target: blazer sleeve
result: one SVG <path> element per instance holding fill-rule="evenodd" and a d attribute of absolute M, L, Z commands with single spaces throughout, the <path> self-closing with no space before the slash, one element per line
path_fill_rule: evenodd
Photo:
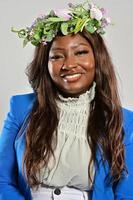
<path fill-rule="evenodd" d="M 117 185 L 115 191 L 115 199 L 118 200 L 133 200 L 133 114 L 132 117 L 129 124 L 128 123 L 128 128 L 125 133 L 126 137 L 128 137 L 127 139 L 128 141 L 126 145 L 125 143 L 125 160 L 128 172 L 128 173 L 125 177 L 121 178 L 121 179 Z"/>
<path fill-rule="evenodd" d="M 15 107 L 15 99 L 13 95 L 10 100 L 10 110 L 8 114 L 4 123 L 2 131 L 0 135 L 0 200 L 25 200 L 25 199 L 20 190 L 17 181 L 17 164 L 15 155 L 14 144 L 15 139 L 17 134 L 19 130 L 21 125 L 20 121 L 17 116 L 17 110 Z"/>

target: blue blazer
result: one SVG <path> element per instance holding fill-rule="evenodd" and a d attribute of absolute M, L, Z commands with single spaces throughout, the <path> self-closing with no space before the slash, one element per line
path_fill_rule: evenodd
<path fill-rule="evenodd" d="M 33 104 L 36 98 L 35 93 L 30 94 L 18 95 L 12 97 L 10 101 L 10 111 L 7 115 L 0 138 L 0 200 L 32 200 L 30 189 L 22 173 L 22 161 L 25 148 L 25 135 L 26 125 L 22 125 L 26 117 L 30 112 L 33 106 Z M 116 186 L 115 188 L 110 186 L 106 186 L 104 180 L 109 170 L 108 164 L 104 165 L 101 161 L 99 168 L 95 170 L 94 185 L 91 196 L 91 200 L 133 200 L 133 112 L 123 108 L 124 121 L 123 124 L 125 132 L 125 136 L 124 141 L 126 153 L 126 163 L 128 170 L 128 176 L 123 178 Z M 101 155 L 99 151 L 97 151 L 97 157 L 100 162 L 100 158 L 101 160 Z"/>

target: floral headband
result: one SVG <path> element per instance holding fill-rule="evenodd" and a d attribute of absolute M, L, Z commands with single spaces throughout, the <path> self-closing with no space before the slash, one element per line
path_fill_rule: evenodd
<path fill-rule="evenodd" d="M 86 2 L 82 4 L 74 5 L 71 3 L 68 4 L 69 8 L 67 9 L 55 10 L 51 10 L 49 14 L 47 15 L 41 15 L 35 20 L 31 26 L 32 27 L 27 27 L 24 29 L 17 30 L 12 27 L 11 31 L 14 32 L 18 34 L 19 38 L 23 38 L 23 46 L 25 46 L 29 42 L 35 46 L 37 46 L 40 42 L 44 45 L 53 40 L 53 39 L 60 31 L 63 35 L 67 35 L 73 33 L 75 34 L 79 32 L 82 32 L 84 28 L 90 33 L 92 34 L 96 32 L 100 34 L 104 34 L 105 33 L 105 29 L 110 23 L 111 25 L 111 21 L 109 17 L 107 17 L 107 11 L 103 8 L 101 8 L 92 3 Z"/>

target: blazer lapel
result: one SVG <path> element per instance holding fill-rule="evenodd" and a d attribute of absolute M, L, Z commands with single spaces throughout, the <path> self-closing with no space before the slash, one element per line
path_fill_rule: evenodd
<path fill-rule="evenodd" d="M 107 161 L 103 161 L 102 158 L 102 154 L 100 149 L 98 147 L 97 152 L 97 158 L 99 165 L 99 166 L 98 168 L 95 162 L 95 171 L 94 182 L 91 194 L 91 199 L 94 200 L 103 200 L 105 199 L 110 200 L 114 200 L 114 196 L 113 191 L 111 186 L 107 186 L 105 182 L 105 179 L 109 171 L 109 167 Z"/>

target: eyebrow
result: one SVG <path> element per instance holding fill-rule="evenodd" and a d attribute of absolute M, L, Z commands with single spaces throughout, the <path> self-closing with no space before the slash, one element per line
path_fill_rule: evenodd
<path fill-rule="evenodd" d="M 73 48 L 73 49 L 78 47 L 80 45 L 89 47 L 88 46 L 88 45 L 84 43 L 80 43 L 71 47 Z M 65 50 L 65 48 L 61 47 L 52 47 L 51 50 Z"/>

